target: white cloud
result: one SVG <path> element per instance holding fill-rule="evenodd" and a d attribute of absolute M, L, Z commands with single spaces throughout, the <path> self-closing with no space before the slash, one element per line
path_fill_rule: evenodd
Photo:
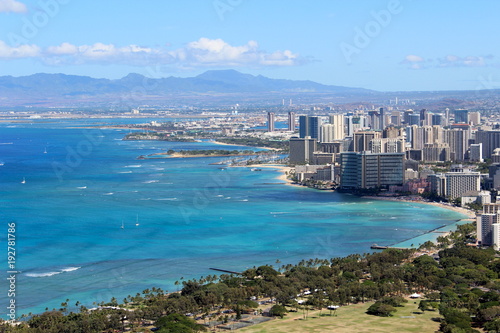
<path fill-rule="evenodd" d="M 27 9 L 26 5 L 18 1 L 14 0 L 0 0 L 0 12 L 8 12 L 23 13 L 27 11 Z"/>
<path fill-rule="evenodd" d="M 26 58 L 35 57 L 40 55 L 40 48 L 35 45 L 21 45 L 17 47 L 12 47 L 8 45 L 4 42 L 0 40 L 0 59 L 13 59 Z"/>
<path fill-rule="evenodd" d="M 471 56 L 461 57 L 453 55 L 447 55 L 446 57 L 437 59 L 440 67 L 483 67 L 488 66 L 487 59 L 492 57 L 475 56 Z"/>
<path fill-rule="evenodd" d="M 289 50 L 269 52 L 260 49 L 258 43 L 252 40 L 243 45 L 233 46 L 221 39 L 200 38 L 199 40 L 187 43 L 184 47 L 173 50 L 169 50 L 165 48 L 153 48 L 131 45 L 120 47 L 113 44 L 96 43 L 91 45 L 76 45 L 66 42 L 59 45 L 46 47 L 42 49 L 34 45 L 24 45 L 14 48 L 0 41 L 0 58 L 15 58 L 40 57 L 43 62 L 50 65 L 65 65 L 93 63 L 106 64 L 124 64 L 136 66 L 159 65 L 170 65 L 182 68 L 211 67 L 254 67 L 277 66 L 295 66 L 308 62 L 303 58 Z"/>
<path fill-rule="evenodd" d="M 422 69 L 432 67 L 436 67 L 440 68 L 447 67 L 481 67 L 492 66 L 495 64 L 491 61 L 495 58 L 491 55 L 485 56 L 471 56 L 461 57 L 454 55 L 448 55 L 441 58 L 433 59 L 426 59 L 422 57 L 415 55 L 407 55 L 401 63 L 402 64 L 407 64 L 410 69 Z"/>
<path fill-rule="evenodd" d="M 305 61 L 297 55 L 288 50 L 269 53 L 259 49 L 258 43 L 252 40 L 241 46 L 233 46 L 229 44 L 221 39 L 215 39 L 201 38 L 198 40 L 187 44 L 186 47 L 173 51 L 170 54 L 177 60 L 187 65 L 196 67 L 208 65 L 213 66 L 291 66 L 298 65 Z"/>
<path fill-rule="evenodd" d="M 416 55 L 408 55 L 405 57 L 405 61 L 412 63 L 417 62 L 423 62 L 424 60 L 425 59 L 421 57 Z"/>

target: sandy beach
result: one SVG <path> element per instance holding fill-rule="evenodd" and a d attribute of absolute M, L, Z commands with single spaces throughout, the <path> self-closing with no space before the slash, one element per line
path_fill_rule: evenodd
<path fill-rule="evenodd" d="M 466 215 L 471 219 L 475 219 L 476 215 L 474 211 L 467 209 L 463 207 L 458 207 L 450 205 L 446 203 L 442 203 L 434 202 L 419 200 L 409 200 L 404 197 L 390 197 L 370 196 L 363 196 L 363 198 L 367 198 L 371 199 L 402 202 L 413 203 L 418 203 L 436 206 L 457 212 Z"/>
<path fill-rule="evenodd" d="M 236 167 L 257 168 L 271 168 L 280 171 L 280 175 L 277 176 L 276 179 L 280 180 L 285 182 L 286 185 L 296 186 L 291 180 L 287 178 L 288 175 L 293 168 L 292 167 L 288 167 L 281 164 L 252 164 L 254 165 L 233 166 L 230 167 Z"/>

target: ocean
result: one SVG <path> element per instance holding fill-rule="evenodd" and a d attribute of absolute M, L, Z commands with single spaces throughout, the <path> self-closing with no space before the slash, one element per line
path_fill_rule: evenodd
<path fill-rule="evenodd" d="M 168 291 L 176 291 L 180 288 L 175 282 L 215 274 L 210 268 L 238 271 L 265 264 L 278 266 L 311 258 L 329 258 L 369 252 L 371 244 L 392 245 L 419 236 L 418 242 L 426 241 L 427 231 L 446 225 L 451 225 L 465 216 L 452 211 L 428 205 L 363 199 L 350 195 L 286 185 L 275 178 L 281 174 L 277 170 L 265 168 L 260 171 L 252 171 L 248 168 L 222 168 L 214 163 L 227 159 L 221 157 L 138 160 L 138 156 L 167 151 L 171 149 L 223 149 L 228 148 L 211 142 L 122 141 L 129 130 L 86 128 L 94 124 L 109 125 L 133 121 L 129 119 L 88 119 L 84 120 L 34 120 L 30 122 L 0 122 L 1 241 L 3 250 L 2 270 L 8 278 L 7 245 L 8 223 L 15 223 L 15 262 L 16 278 L 15 289 L 16 315 L 42 312 L 46 309 L 58 308 L 67 298 L 72 306 L 78 301 L 88 307 L 115 297 L 120 301 L 147 288 L 158 287 Z M 0 285 L 0 293 L 7 295 L 10 285 L 5 277 Z M 0 297 L 0 308 L 5 309 L 11 298 Z M 246 146 L 233 149 L 252 149 Z"/>

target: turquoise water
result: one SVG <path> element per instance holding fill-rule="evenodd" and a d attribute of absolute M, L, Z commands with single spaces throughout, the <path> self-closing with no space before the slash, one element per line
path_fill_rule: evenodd
<path fill-rule="evenodd" d="M 219 149 L 223 147 L 210 142 L 190 143 L 121 141 L 127 130 L 78 128 L 94 121 L 59 120 L 54 122 L 10 123 L 0 124 L 0 195 L 3 235 L 7 234 L 7 223 L 14 221 L 16 225 L 17 249 L 16 268 L 23 272 L 17 275 L 16 294 L 17 314 L 42 311 L 46 308 L 58 308 L 68 297 L 73 305 L 77 300 L 90 307 L 93 302 L 107 301 L 114 296 L 121 300 L 128 295 L 155 286 L 171 291 L 177 290 L 176 281 L 215 273 L 210 267 L 239 271 L 256 265 L 274 264 L 278 258 L 283 265 L 310 258 L 329 258 L 370 251 L 370 244 L 392 245 L 441 226 L 450 224 L 464 216 L 455 212 L 432 206 L 363 199 L 348 195 L 280 184 L 278 171 L 266 168 L 254 173 L 248 168 L 220 169 L 220 165 L 210 165 L 224 158 L 202 158 L 136 160 L 138 156 L 174 149 Z M 0 298 L 0 308 L 5 308 L 7 300 Z M 8 286 L 4 279 L 0 287 L 7 292 Z M 3 271 L 9 270 L 5 261 Z M 1 242 L 5 244 L 6 237 L 2 236 Z"/>

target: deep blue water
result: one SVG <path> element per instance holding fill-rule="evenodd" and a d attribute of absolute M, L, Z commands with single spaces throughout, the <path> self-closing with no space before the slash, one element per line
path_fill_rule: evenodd
<path fill-rule="evenodd" d="M 328 258 L 370 251 L 370 244 L 394 244 L 464 217 L 460 214 L 432 206 L 362 199 L 347 195 L 284 185 L 276 178 L 280 173 L 272 168 L 253 173 L 249 168 L 229 168 L 221 171 L 220 165 L 209 165 L 222 159 L 218 157 L 173 159 L 137 160 L 138 156 L 173 149 L 219 149 L 223 146 L 208 142 L 194 143 L 121 141 L 127 130 L 77 128 L 100 120 L 59 120 L 28 123 L 0 123 L 0 173 L 1 243 L 6 244 L 7 222 L 16 222 L 17 251 L 16 268 L 23 272 L 17 275 L 16 292 L 17 314 L 42 311 L 46 308 L 58 308 L 68 297 L 73 305 L 77 300 L 91 307 L 93 302 L 107 301 L 114 296 L 121 300 L 128 295 L 155 286 L 171 291 L 176 291 L 175 281 L 216 273 L 208 269 L 212 267 L 239 271 L 257 265 L 275 263 L 278 258 L 283 265 L 310 258 Z M 7 279 L 2 279 L 0 294 L 8 293 Z M 0 308 L 5 309 L 8 300 L 1 297 Z M 3 259 L 2 271 L 8 271 L 7 262 Z"/>

